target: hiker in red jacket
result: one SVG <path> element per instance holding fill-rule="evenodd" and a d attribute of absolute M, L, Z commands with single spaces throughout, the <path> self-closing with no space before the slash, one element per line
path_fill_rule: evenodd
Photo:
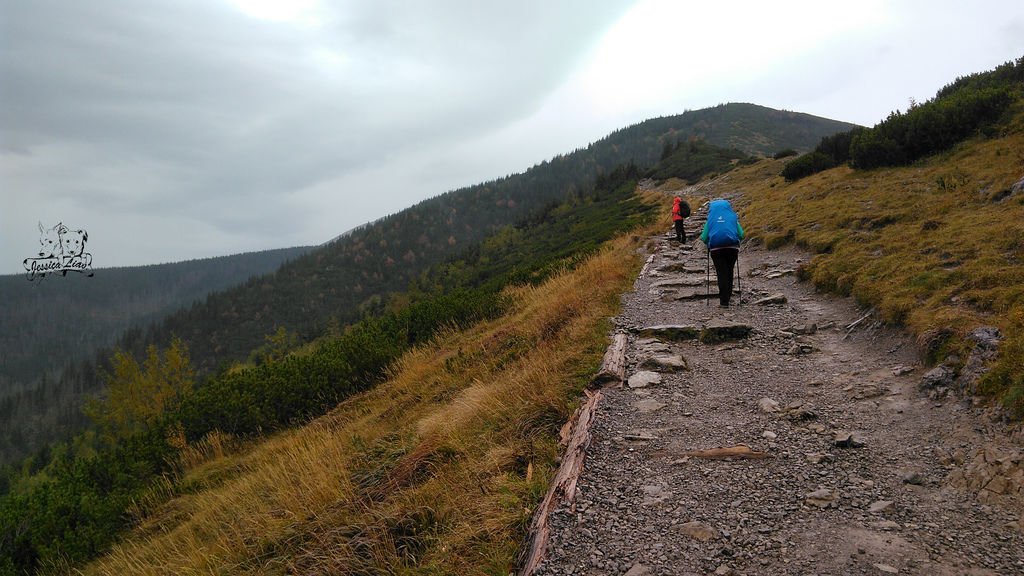
<path fill-rule="evenodd" d="M 690 206 L 678 196 L 674 198 L 672 210 L 672 217 L 674 224 L 676 235 L 676 240 L 682 243 L 686 243 L 686 236 L 683 220 L 690 215 Z"/>

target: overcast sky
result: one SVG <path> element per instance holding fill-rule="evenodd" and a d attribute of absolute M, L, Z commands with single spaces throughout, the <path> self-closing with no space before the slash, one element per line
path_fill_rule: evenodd
<path fill-rule="evenodd" d="M 644 119 L 731 102 L 751 102 L 870 126 L 913 99 L 924 101 L 953 79 L 1024 56 L 1024 3 L 1019 0 L 807 2 L 639 0 L 393 1 L 263 0 L 0 0 L 0 273 L 21 273 L 21 261 L 39 251 L 38 223 L 86 230 L 94 267 L 147 264 L 323 242 L 344 231 L 449 190 L 514 173 Z"/>

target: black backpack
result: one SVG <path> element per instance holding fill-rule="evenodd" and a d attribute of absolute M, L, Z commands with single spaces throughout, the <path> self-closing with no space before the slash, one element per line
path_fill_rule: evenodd
<path fill-rule="evenodd" d="M 684 199 L 680 203 L 679 213 L 681 217 L 686 218 L 690 216 L 691 210 L 689 205 Z"/>

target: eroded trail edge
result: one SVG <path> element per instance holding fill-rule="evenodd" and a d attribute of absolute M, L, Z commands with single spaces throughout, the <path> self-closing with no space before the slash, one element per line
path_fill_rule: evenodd
<path fill-rule="evenodd" d="M 575 486 L 575 496 L 553 507 L 545 525 L 549 535 L 538 574 L 1024 574 L 1021 432 L 993 420 L 983 407 L 951 397 L 939 398 L 920 387 L 925 374 L 912 341 L 903 333 L 880 325 L 850 301 L 813 292 L 813 286 L 796 281 L 794 272 L 806 256 L 792 250 L 770 251 L 747 245 L 740 254 L 740 305 L 724 309 L 706 301 L 706 253 L 699 241 L 681 245 L 667 236 L 650 239 L 650 258 L 616 321 L 618 334 L 625 334 L 625 384 L 604 388 L 590 427 L 585 463 Z"/>

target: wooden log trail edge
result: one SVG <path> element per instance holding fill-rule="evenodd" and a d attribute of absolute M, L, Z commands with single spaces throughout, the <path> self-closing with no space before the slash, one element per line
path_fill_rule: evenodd
<path fill-rule="evenodd" d="M 520 576 L 531 576 L 543 560 L 550 534 L 550 514 L 559 507 L 571 504 L 574 499 L 577 481 L 582 471 L 586 452 L 591 440 L 590 428 L 602 395 L 600 391 L 584 390 L 586 401 L 577 409 L 561 431 L 561 440 L 568 445 L 548 492 L 535 512 L 527 538 L 529 545 L 524 548 L 525 554 L 521 563 Z M 591 385 L 608 385 L 621 384 L 624 378 L 627 336 L 622 333 L 617 333 L 605 354 L 601 368 L 591 381 Z"/>

